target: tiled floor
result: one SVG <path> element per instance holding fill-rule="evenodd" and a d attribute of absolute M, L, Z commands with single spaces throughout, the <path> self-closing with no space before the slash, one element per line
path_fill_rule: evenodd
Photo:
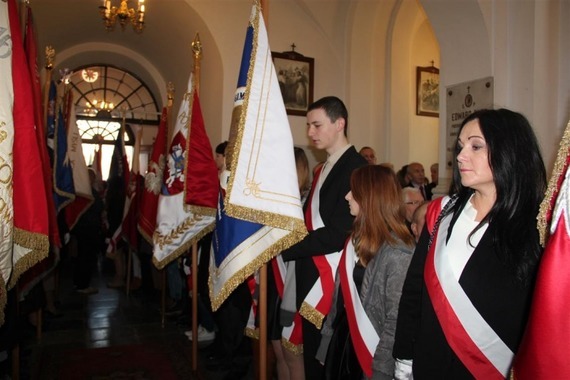
<path fill-rule="evenodd" d="M 128 297 L 124 289 L 110 289 L 106 285 L 113 273 L 111 260 L 101 258 L 91 285 L 99 289 L 98 293 L 90 296 L 82 295 L 75 292 L 71 282 L 69 265 L 63 261 L 60 269 L 59 306 L 62 316 L 56 318 L 44 316 L 44 327 L 39 341 L 33 328 L 24 329 L 20 347 L 20 379 L 43 379 L 34 368 L 37 364 L 37 352 L 52 347 L 63 345 L 74 348 L 107 347 L 153 341 L 178 343 L 187 350 L 186 358 L 191 364 L 191 343 L 183 332 L 190 329 L 188 318 L 184 321 L 179 318 L 164 318 L 163 324 L 160 311 L 161 299 L 161 291 L 156 289 L 151 281 L 146 282 L 140 290 L 131 291 Z M 199 354 L 198 372 L 186 378 L 218 380 L 224 378 L 225 373 L 218 371 L 207 371 L 204 351 L 205 347 L 200 345 Z M 252 370 L 246 379 L 253 378 Z"/>

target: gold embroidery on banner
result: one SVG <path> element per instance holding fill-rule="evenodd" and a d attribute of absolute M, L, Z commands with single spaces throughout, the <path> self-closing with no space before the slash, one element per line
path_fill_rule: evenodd
<path fill-rule="evenodd" d="M 230 293 L 240 284 L 244 281 L 263 265 L 282 251 L 286 249 L 301 240 L 298 234 L 294 233 L 290 233 L 269 247 L 259 255 L 252 260 L 246 265 L 235 273 L 224 285 L 219 291 L 217 297 L 214 293 L 214 278 L 218 279 L 218 274 L 216 270 L 210 270 L 209 283 L 209 290 L 212 308 L 215 312 L 220 307 Z"/>
<path fill-rule="evenodd" d="M 8 290 L 12 289 L 16 284 L 22 274 L 30 268 L 48 256 L 49 244 L 49 239 L 47 235 L 26 231 L 19 228 L 14 228 L 13 231 L 14 246 L 20 246 L 22 249 L 31 250 L 27 253 L 14 264 L 13 267 L 12 273 L 8 282 Z"/>
<path fill-rule="evenodd" d="M 325 316 L 313 307 L 307 303 L 303 302 L 299 311 L 299 315 L 300 314 L 306 319 L 310 322 L 314 324 L 318 329 L 321 329 L 323 321 Z"/>
<path fill-rule="evenodd" d="M 153 256 L 153 263 L 158 270 L 163 269 L 166 265 L 175 260 L 183 254 L 195 243 L 215 228 L 215 222 L 213 219 L 212 222 L 201 230 L 197 232 L 194 236 L 183 244 L 177 247 L 172 253 L 160 260 Z M 159 246 L 162 251 L 165 245 L 172 245 L 177 238 L 192 226 L 199 220 L 203 219 L 203 216 L 194 214 L 192 218 L 186 219 L 183 223 L 173 230 L 167 235 L 159 235 L 156 231 L 153 237 L 154 244 Z"/>
<path fill-rule="evenodd" d="M 567 125 L 563 135 L 549 182 L 544 198 L 540 206 L 539 213 L 537 217 L 537 228 L 540 234 L 540 244 L 544 246 L 550 234 L 549 228 L 552 216 L 551 214 L 555 205 L 553 203 L 554 197 L 558 195 L 558 184 L 561 179 L 570 151 L 570 121 Z"/>
<path fill-rule="evenodd" d="M 300 234 L 301 238 L 307 235 L 306 227 L 304 221 L 301 219 L 290 217 L 284 215 L 266 211 L 256 210 L 247 207 L 230 204 L 226 204 L 225 210 L 227 215 L 244 220 L 254 220 L 258 223 L 267 225 L 273 227 L 290 231 Z"/>
<path fill-rule="evenodd" d="M 251 91 L 251 84 L 255 66 L 255 59 L 257 52 L 258 31 L 259 27 L 260 8 L 258 3 L 256 3 L 256 10 L 254 18 L 250 22 L 254 32 L 253 43 L 247 76 L 246 87 L 243 102 L 240 106 L 234 108 L 234 112 L 239 111 L 239 117 L 232 115 L 232 124 L 230 133 L 229 152 L 229 163 L 230 177 L 228 181 L 228 186 L 224 202 L 227 206 L 229 203 L 229 195 L 231 194 L 240 152 L 236 147 L 241 147 L 243 138 L 246 116 L 246 112 L 248 108 L 250 91 Z"/>
<path fill-rule="evenodd" d="M 298 356 L 303 354 L 303 344 L 297 345 L 294 344 L 285 338 L 282 337 L 281 340 L 282 346 L 290 352 Z"/>

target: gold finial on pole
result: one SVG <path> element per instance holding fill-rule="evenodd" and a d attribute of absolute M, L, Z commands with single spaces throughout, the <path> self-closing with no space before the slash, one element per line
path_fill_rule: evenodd
<path fill-rule="evenodd" d="M 173 106 L 174 96 L 175 91 L 174 86 L 172 82 L 168 82 L 167 87 L 167 107 L 169 107 L 169 108 Z"/>
<path fill-rule="evenodd" d="M 45 47 L 46 63 L 45 69 L 49 70 L 53 69 L 53 64 L 55 57 L 55 49 L 50 45 L 49 45 Z"/>
<path fill-rule="evenodd" d="M 43 112 L 44 128 L 46 133 L 48 127 L 47 123 L 47 119 L 49 103 L 49 93 L 50 85 L 52 77 L 52 71 L 54 66 L 55 54 L 55 49 L 51 45 L 47 45 L 45 49 L 46 63 L 45 67 L 46 71 L 46 78 L 44 90 L 43 108 Z"/>
<path fill-rule="evenodd" d="M 191 45 L 194 57 L 194 76 L 195 90 L 199 95 L 200 85 L 200 76 L 201 66 L 200 64 L 202 56 L 202 46 L 201 42 L 199 38 L 199 33 L 197 32 L 193 41 Z"/>

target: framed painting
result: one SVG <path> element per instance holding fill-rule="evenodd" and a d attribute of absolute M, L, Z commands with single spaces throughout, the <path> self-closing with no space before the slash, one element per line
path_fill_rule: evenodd
<path fill-rule="evenodd" d="M 306 57 L 294 51 L 280 53 L 272 52 L 272 57 L 287 113 L 290 115 L 305 116 L 309 105 L 313 102 L 314 76 L 314 58 Z"/>
<path fill-rule="evenodd" d="M 417 79 L 416 94 L 416 114 L 423 116 L 439 117 L 439 69 L 433 66 L 427 67 L 417 67 L 416 74 Z"/>

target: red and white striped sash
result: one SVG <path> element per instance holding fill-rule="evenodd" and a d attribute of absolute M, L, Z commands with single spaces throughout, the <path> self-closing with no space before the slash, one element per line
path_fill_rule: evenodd
<path fill-rule="evenodd" d="M 302 324 L 302 318 L 300 314 L 296 313 L 294 317 L 292 325 L 288 326 L 283 326 L 282 333 L 282 345 L 289 351 L 297 355 L 303 354 L 303 347 Z"/>
<path fill-rule="evenodd" d="M 341 252 L 335 252 L 324 255 L 319 255 L 312 258 L 318 271 L 319 276 L 302 303 L 300 313 L 303 317 L 320 329 L 325 316 L 327 315 L 331 307 L 336 273 L 341 254 Z M 308 200 L 309 204 L 305 212 L 305 220 L 308 232 L 310 232 L 325 226 L 319 212 L 319 194 L 321 186 L 321 182 L 319 178 L 322 171 L 322 166 L 315 175 L 314 184 Z"/>
<path fill-rule="evenodd" d="M 349 325 L 351 339 L 360 365 L 367 377 L 372 377 L 372 367 L 374 355 L 380 339 L 363 307 L 359 294 L 353 279 L 353 273 L 357 258 L 352 241 L 349 237 L 345 246 L 339 266 L 340 283 Z"/>
<path fill-rule="evenodd" d="M 442 220 L 438 229 L 443 233 L 437 233 L 429 250 L 424 271 L 424 277 L 429 295 L 436 314 L 448 343 L 456 355 L 475 378 L 488 379 L 503 379 L 507 377 L 514 355 L 496 333 L 483 318 L 471 302 L 452 272 L 445 254 L 445 238 L 438 239 L 438 235 L 445 237 L 451 220 L 451 215 Z M 426 222 L 431 233 L 442 206 L 441 199 L 437 199 L 430 207 L 427 214 Z"/>

